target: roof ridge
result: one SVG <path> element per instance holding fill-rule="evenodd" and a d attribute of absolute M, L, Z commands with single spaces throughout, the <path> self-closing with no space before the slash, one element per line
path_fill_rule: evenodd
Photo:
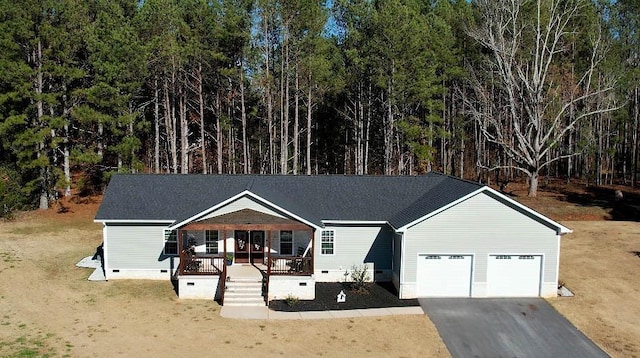
<path fill-rule="evenodd" d="M 481 187 L 487 186 L 487 185 L 477 181 L 475 181 L 468 179 L 461 178 L 448 174 L 447 174 L 440 172 L 435 171 L 431 171 L 427 174 L 432 173 L 435 175 L 446 177 L 452 179 L 459 181 L 464 182 L 475 185 Z"/>

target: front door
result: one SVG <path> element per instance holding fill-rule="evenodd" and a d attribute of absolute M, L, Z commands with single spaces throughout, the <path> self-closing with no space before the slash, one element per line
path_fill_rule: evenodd
<path fill-rule="evenodd" d="M 264 258 L 264 253 L 265 231 L 251 231 L 237 230 L 234 235 L 235 241 L 235 263 L 262 263 Z"/>
<path fill-rule="evenodd" d="M 250 261 L 253 263 L 263 263 L 264 255 L 264 231 L 250 231 L 250 244 L 251 242 L 250 251 Z"/>
<path fill-rule="evenodd" d="M 234 236 L 235 240 L 235 263 L 249 263 L 249 251 L 250 247 L 249 238 L 249 231 L 235 231 Z"/>

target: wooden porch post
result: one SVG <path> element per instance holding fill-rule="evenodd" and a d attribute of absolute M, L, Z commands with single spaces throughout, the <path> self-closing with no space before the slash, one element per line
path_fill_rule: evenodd
<path fill-rule="evenodd" d="M 312 247 L 311 250 L 311 274 L 314 274 L 314 270 L 315 270 L 314 266 L 315 248 L 315 240 L 314 231 L 312 228 L 310 231 Z"/>
<path fill-rule="evenodd" d="M 268 248 L 267 255 L 267 275 L 268 277 L 271 273 L 271 230 L 267 230 L 267 250 Z"/>
<path fill-rule="evenodd" d="M 180 259 L 179 268 L 179 275 L 183 275 L 184 273 L 184 262 L 185 260 L 183 256 L 182 239 L 183 232 L 182 229 L 178 229 L 177 238 L 177 248 Z"/>
<path fill-rule="evenodd" d="M 222 234 L 224 251 L 224 264 L 226 265 L 227 247 L 227 242 L 226 229 L 223 228 L 222 230 Z"/>

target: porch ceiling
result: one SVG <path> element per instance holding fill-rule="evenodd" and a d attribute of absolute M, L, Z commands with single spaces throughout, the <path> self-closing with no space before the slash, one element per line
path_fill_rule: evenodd
<path fill-rule="evenodd" d="M 309 230 L 313 228 L 297 221 L 286 218 L 271 215 L 249 209 L 242 209 L 237 211 L 213 217 L 188 224 L 182 228 L 186 230 L 219 229 L 252 230 Z"/>

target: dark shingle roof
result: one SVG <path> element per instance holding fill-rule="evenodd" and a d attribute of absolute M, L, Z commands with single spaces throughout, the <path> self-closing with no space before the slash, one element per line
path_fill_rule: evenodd
<path fill-rule="evenodd" d="M 419 176 L 341 176 L 333 175 L 311 176 L 257 175 L 181 175 L 117 174 L 113 176 L 105 193 L 102 204 L 96 216 L 97 221 L 126 220 L 136 221 L 163 220 L 181 222 L 198 214 L 246 190 L 320 227 L 323 220 L 358 221 L 385 221 L 397 228 L 403 226 L 479 189 L 483 185 L 435 173 Z"/>

